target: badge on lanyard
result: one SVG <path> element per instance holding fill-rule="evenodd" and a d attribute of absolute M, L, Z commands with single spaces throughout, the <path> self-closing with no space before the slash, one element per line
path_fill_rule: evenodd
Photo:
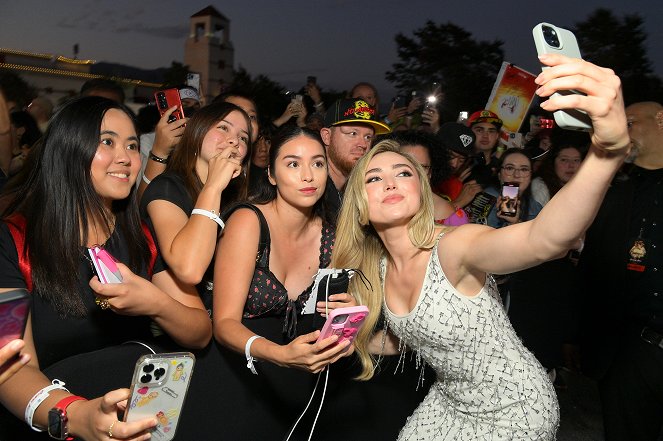
<path fill-rule="evenodd" d="M 640 272 L 644 272 L 646 268 L 646 259 L 648 243 L 645 239 L 639 237 L 629 242 L 632 244 L 629 248 L 629 257 L 627 265 L 627 269 L 631 271 Z"/>

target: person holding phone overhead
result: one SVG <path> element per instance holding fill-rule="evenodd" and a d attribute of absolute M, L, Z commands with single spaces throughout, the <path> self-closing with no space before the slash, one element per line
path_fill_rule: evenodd
<path fill-rule="evenodd" d="M 592 148 L 577 173 L 551 200 L 535 219 L 498 229 L 469 224 L 454 228 L 434 226 L 430 190 L 424 171 L 414 159 L 386 141 L 379 143 L 358 162 L 350 175 L 338 223 L 336 242 L 332 260 L 332 267 L 357 268 L 365 273 L 373 290 L 353 279 L 348 290 L 373 312 L 383 308 L 388 330 L 401 339 L 402 345 L 417 351 L 419 357 L 437 371 L 437 381 L 400 433 L 399 440 L 466 440 L 477 439 L 506 440 L 523 439 L 554 440 L 559 420 L 559 411 L 554 389 L 541 366 L 523 346 L 506 317 L 490 273 L 502 274 L 520 270 L 554 258 L 571 248 L 591 223 L 611 181 L 626 157 L 630 147 L 619 78 L 612 71 L 587 62 L 558 55 L 545 55 L 539 61 L 550 67 L 536 78 L 538 95 L 549 98 L 540 105 L 547 111 L 572 107 L 586 111 L 593 120 Z M 374 371 L 370 350 L 381 337 L 361 332 L 354 343 L 363 365 L 362 379 L 370 379 Z M 572 86 L 587 95 L 549 97 L 553 92 Z M 364 327 L 367 331 L 374 327 L 379 314 L 370 314 Z"/>
<path fill-rule="evenodd" d="M 175 280 L 165 268 L 151 237 L 141 226 L 135 196 L 135 182 L 140 165 L 137 134 L 129 108 L 103 97 L 84 97 L 66 104 L 54 117 L 41 143 L 32 154 L 33 165 L 21 179 L 13 182 L 4 195 L 7 204 L 0 227 L 0 288 L 28 288 L 32 296 L 32 305 L 26 328 L 24 352 L 30 356 L 30 362 L 0 386 L 0 401 L 16 418 L 5 413 L 0 428 L 0 439 L 45 439 L 47 435 L 30 429 L 46 431 L 57 440 L 72 436 L 87 440 L 128 439 L 147 439 L 157 420 L 150 418 L 127 424 L 117 420 L 117 415 L 128 395 L 127 385 L 138 351 L 147 352 L 143 344 L 121 344 L 136 340 L 159 347 L 183 346 L 194 349 L 206 347 L 212 335 L 211 324 L 194 287 Z M 117 259 L 123 283 L 102 284 L 93 272 L 87 249 L 98 245 Z M 157 340 L 152 333 L 163 334 Z"/>

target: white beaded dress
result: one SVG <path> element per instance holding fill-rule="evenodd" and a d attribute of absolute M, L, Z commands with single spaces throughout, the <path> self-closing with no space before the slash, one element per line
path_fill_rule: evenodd
<path fill-rule="evenodd" d="M 388 329 L 435 370 L 437 375 L 436 381 L 423 401 L 408 419 L 398 438 L 403 441 L 492 440 L 554 440 L 559 421 L 559 409 L 555 391 L 543 368 L 517 337 L 504 311 L 493 279 L 489 275 L 480 293 L 473 297 L 461 295 L 448 281 L 441 267 L 436 243 L 432 251 L 421 292 L 416 305 L 410 313 L 400 316 L 393 314 L 384 302 L 385 313 Z M 381 265 L 383 280 L 386 272 L 386 262 L 384 258 Z"/>

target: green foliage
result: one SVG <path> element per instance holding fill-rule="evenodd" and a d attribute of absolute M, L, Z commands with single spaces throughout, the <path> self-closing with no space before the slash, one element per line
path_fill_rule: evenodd
<path fill-rule="evenodd" d="M 584 58 L 600 66 L 610 67 L 621 78 L 624 97 L 626 104 L 642 101 L 654 101 L 663 102 L 663 83 L 660 78 L 653 73 L 651 62 L 647 55 L 645 44 L 647 35 L 643 28 L 644 19 L 639 14 L 627 14 L 620 18 L 615 16 L 609 9 L 599 8 L 584 21 L 576 23 L 574 31 L 576 35 Z"/>
<path fill-rule="evenodd" d="M 165 71 L 164 76 L 164 84 L 161 88 L 171 88 L 180 86 L 186 83 L 187 74 L 190 73 L 189 66 L 175 61 L 173 61 L 170 67 Z"/>
<path fill-rule="evenodd" d="M 396 35 L 397 54 L 400 61 L 394 64 L 392 70 L 386 73 L 386 79 L 404 91 L 426 91 L 432 82 L 439 82 L 444 95 L 440 108 L 443 121 L 455 119 L 455 115 L 461 110 L 473 111 L 484 108 L 504 58 L 503 42 L 498 40 L 492 42 L 476 41 L 469 32 L 451 23 L 439 24 L 428 21 L 423 27 L 414 31 L 414 39 L 400 33 Z"/>

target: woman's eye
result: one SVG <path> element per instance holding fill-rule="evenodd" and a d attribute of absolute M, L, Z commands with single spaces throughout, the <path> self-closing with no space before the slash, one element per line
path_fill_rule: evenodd
<path fill-rule="evenodd" d="M 325 163 L 322 161 L 316 161 L 314 164 L 314 166 L 319 168 L 323 168 L 325 167 Z"/>
<path fill-rule="evenodd" d="M 287 167 L 294 168 L 298 166 L 298 163 L 296 161 L 292 161 L 287 164 Z"/>
<path fill-rule="evenodd" d="M 255 115 L 250 115 L 249 118 L 252 122 L 253 121 L 257 120 L 257 116 Z"/>
<path fill-rule="evenodd" d="M 370 176 L 366 181 L 366 183 L 378 182 L 380 179 L 380 177 L 376 176 Z"/>
<path fill-rule="evenodd" d="M 244 144 L 248 144 L 249 141 L 247 137 L 240 137 L 240 139 Z"/>
<path fill-rule="evenodd" d="M 128 151 L 129 150 L 138 150 L 139 148 L 138 144 L 134 143 L 132 143 L 127 146 Z"/>
<path fill-rule="evenodd" d="M 113 143 L 112 139 L 108 138 L 103 138 L 105 139 L 101 139 L 100 143 L 105 145 L 108 146 L 112 146 L 113 144 Z"/>
<path fill-rule="evenodd" d="M 409 171 L 403 171 L 399 173 L 398 172 L 397 177 L 410 177 L 414 175 Z"/>
<path fill-rule="evenodd" d="M 218 128 L 223 131 L 227 132 L 228 131 L 228 127 L 225 125 L 220 125 Z"/>

